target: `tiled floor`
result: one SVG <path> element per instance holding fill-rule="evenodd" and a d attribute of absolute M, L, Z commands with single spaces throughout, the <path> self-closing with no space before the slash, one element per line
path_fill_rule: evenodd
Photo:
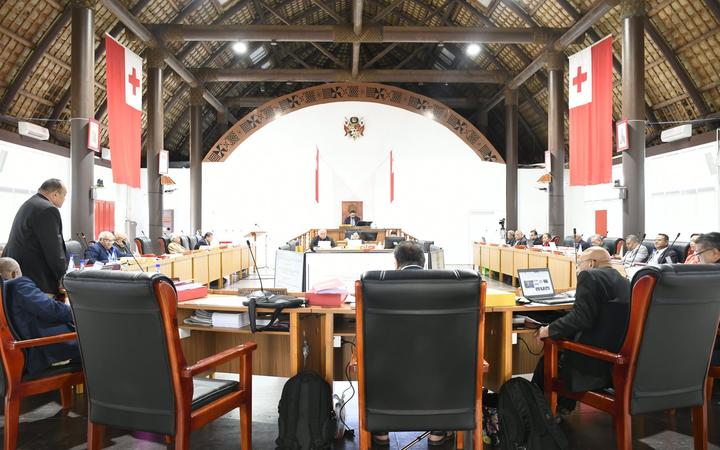
<path fill-rule="evenodd" d="M 18 448 L 30 450 L 86 449 L 86 396 L 76 396 L 75 407 L 67 414 L 63 414 L 59 405 L 59 396 L 55 393 L 29 399 L 23 403 Z M 679 450 L 692 448 L 691 426 L 689 410 L 679 410 L 675 412 L 666 412 L 644 415 L 633 419 L 634 450 Z M 275 449 L 274 440 L 277 436 L 277 406 L 285 379 L 273 377 L 255 376 L 253 383 L 253 449 L 270 450 Z M 614 432 L 610 416 L 587 407 L 581 406 L 561 423 L 561 427 L 567 436 L 572 450 L 606 450 L 615 448 Z M 193 449 L 210 449 L 219 450 L 239 448 L 239 414 L 234 411 L 192 434 L 191 445 Z M 119 430 L 111 430 L 106 439 L 105 448 L 135 450 L 151 450 L 168 448 L 152 435 L 134 434 Z M 717 387 L 710 411 L 710 450 L 720 450 L 720 387 Z M 391 437 L 391 450 L 396 450 L 414 439 L 417 433 L 393 433 Z M 346 423 L 357 431 L 357 396 L 348 403 Z M 233 282 L 232 287 L 259 287 L 257 276 L 253 273 L 250 278 Z M 336 441 L 334 449 L 353 450 L 358 448 L 358 437 L 353 440 Z M 265 286 L 272 286 L 272 272 L 269 268 L 260 270 Z M 336 382 L 334 388 L 335 393 L 342 393 L 348 386 L 348 382 Z M 509 287 L 493 280 L 488 280 L 489 287 L 504 289 Z M 427 449 L 427 441 L 424 440 L 412 448 Z M 454 448 L 449 444 L 441 448 Z"/>

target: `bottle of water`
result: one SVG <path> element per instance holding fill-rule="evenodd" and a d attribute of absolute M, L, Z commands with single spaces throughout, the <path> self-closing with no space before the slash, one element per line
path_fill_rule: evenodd
<path fill-rule="evenodd" d="M 67 273 L 71 272 L 75 270 L 74 261 L 74 254 L 70 254 L 69 259 L 67 271 Z"/>
<path fill-rule="evenodd" d="M 155 272 L 159 274 L 160 272 L 161 274 L 161 266 L 159 262 L 156 262 L 155 267 Z"/>

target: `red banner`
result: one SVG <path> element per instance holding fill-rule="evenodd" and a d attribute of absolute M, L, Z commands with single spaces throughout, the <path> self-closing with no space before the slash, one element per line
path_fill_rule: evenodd
<path fill-rule="evenodd" d="M 106 68 L 107 90 L 108 124 L 111 155 L 111 164 L 114 182 L 136 188 L 140 188 L 141 127 L 142 101 L 142 59 L 106 34 Z"/>
<path fill-rule="evenodd" d="M 612 37 L 609 37 L 569 57 L 569 118 L 570 186 L 602 184 L 611 182 L 612 151 Z"/>

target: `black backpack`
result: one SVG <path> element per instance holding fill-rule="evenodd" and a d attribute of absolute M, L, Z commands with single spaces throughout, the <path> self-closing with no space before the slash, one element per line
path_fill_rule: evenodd
<path fill-rule="evenodd" d="M 523 378 L 514 378 L 504 383 L 500 390 L 498 407 L 499 421 L 500 446 L 504 450 L 566 450 L 569 446 L 568 441 L 558 426 L 551 412 L 547 401 L 543 394 L 537 386 Z"/>
<path fill-rule="evenodd" d="M 289 379 L 284 386 L 278 408 L 279 416 L 278 422 L 279 428 L 279 435 L 275 442 L 277 445 L 276 450 L 318 450 L 331 449 L 336 427 L 336 420 L 332 400 L 332 390 L 329 384 L 316 373 L 306 371 L 298 374 Z"/>

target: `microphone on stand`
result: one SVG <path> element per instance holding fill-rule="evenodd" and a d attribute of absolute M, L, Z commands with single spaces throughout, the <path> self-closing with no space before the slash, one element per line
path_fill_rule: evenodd
<path fill-rule="evenodd" d="M 262 280 L 260 273 L 259 273 L 255 257 L 252 250 L 251 245 L 249 240 L 246 240 L 246 243 L 253 261 L 254 267 L 259 279 L 260 285 L 260 291 L 255 291 L 249 294 L 248 297 L 257 299 L 264 298 L 269 299 L 274 295 L 269 292 L 265 292 L 263 287 Z"/>
<path fill-rule="evenodd" d="M 578 261 L 578 249 L 579 243 L 576 242 L 577 235 L 577 231 L 576 228 L 573 228 L 573 242 L 575 257 L 575 262 L 577 267 Z"/>
<path fill-rule="evenodd" d="M 146 270 L 141 266 L 139 262 L 136 258 L 134 254 L 129 248 L 127 244 L 126 243 L 123 247 L 124 250 L 131 255 L 133 259 L 142 272 L 146 272 Z"/>
<path fill-rule="evenodd" d="M 669 252 L 672 248 L 675 243 L 681 234 L 682 233 L 678 232 L 675 238 L 672 242 L 667 248 L 663 255 L 663 260 L 666 260 L 667 256 L 665 254 Z M 672 260 L 671 259 L 670 263 L 673 264 Z"/>
<path fill-rule="evenodd" d="M 82 241 L 80 232 L 77 232 L 76 235 L 77 241 L 81 244 L 81 248 L 83 243 Z M 87 249 L 87 245 L 86 244 L 83 248 L 84 250 Z"/>
<path fill-rule="evenodd" d="M 89 246 L 89 245 L 87 241 L 84 233 L 82 232 L 80 232 L 80 234 L 85 245 L 85 248 L 88 248 Z"/>
<path fill-rule="evenodd" d="M 646 237 L 646 233 L 643 233 L 639 243 L 632 260 L 629 266 L 632 267 L 639 251 L 640 245 L 644 245 L 641 243 L 643 243 Z"/>

